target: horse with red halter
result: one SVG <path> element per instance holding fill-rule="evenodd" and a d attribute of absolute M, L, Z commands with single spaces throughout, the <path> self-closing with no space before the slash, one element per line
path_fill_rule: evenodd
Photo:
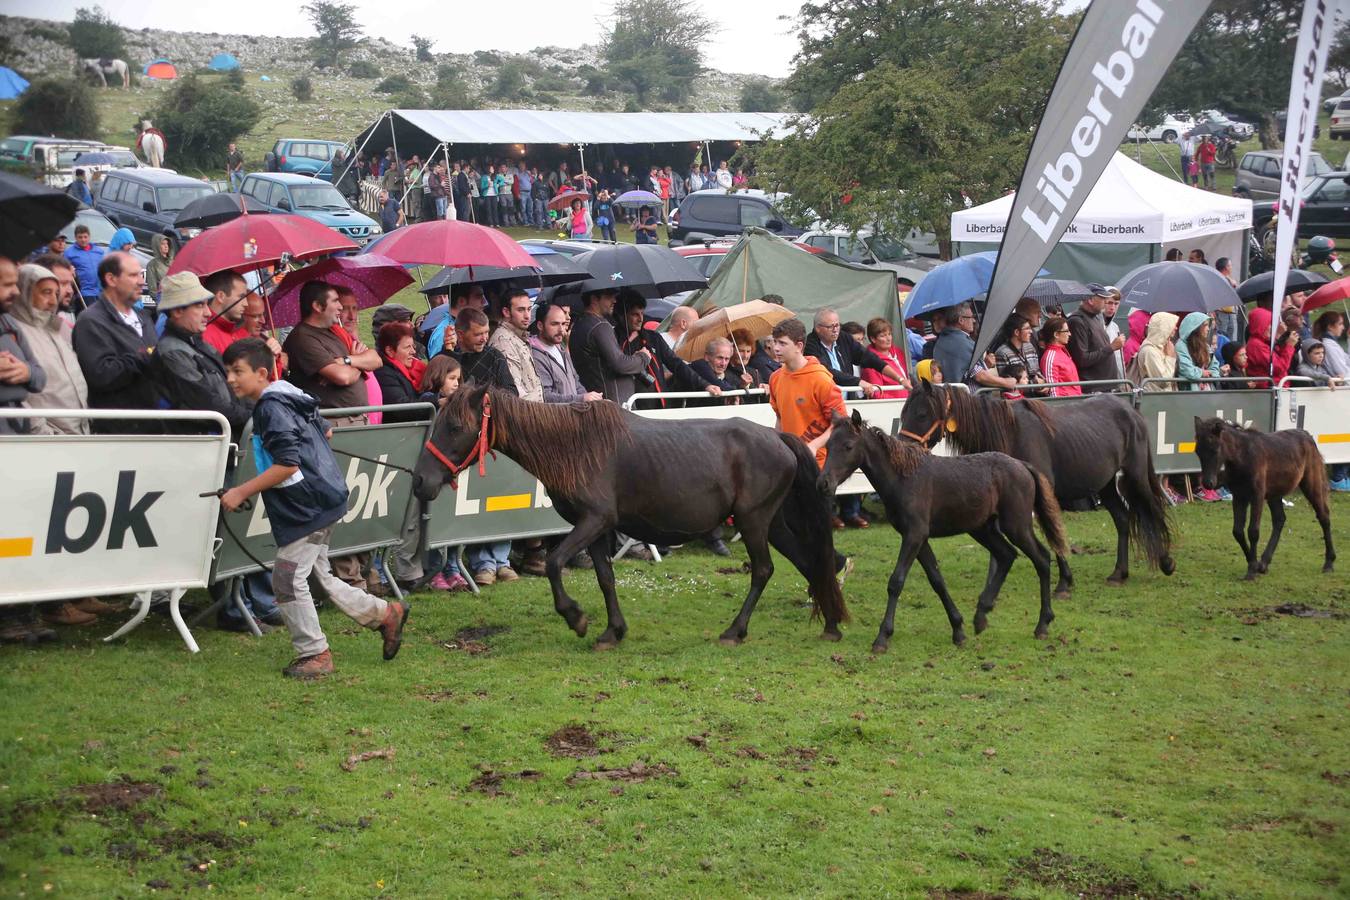
<path fill-rule="evenodd" d="M 422 501 L 434 500 L 442 487 L 477 462 L 481 475 L 487 456 L 497 449 L 544 483 L 556 511 L 574 528 L 547 556 L 546 567 L 556 610 L 578 636 L 585 636 L 589 620 L 565 590 L 561 575 L 564 564 L 584 548 L 589 550 L 606 604 L 609 623 L 594 647 L 609 650 L 625 637 L 627 626 L 617 600 L 611 556 L 614 531 L 654 544 L 677 544 L 701 537 L 733 515 L 750 559 L 751 587 L 738 615 L 719 638 L 726 645 L 744 641 L 752 612 L 773 571 L 770 544 L 806 577 L 815 615 L 824 618 L 824 639 L 838 640 L 848 614 L 836 575 L 844 563 L 834 550 L 829 501 L 816 491 L 818 472 L 815 458 L 801 439 L 741 419 L 661 421 L 638 416 L 606 401 L 551 405 L 523 400 L 511 392 L 471 385 L 453 395 L 438 416 L 414 471 L 414 494 Z"/>
<path fill-rule="evenodd" d="M 1297 488 L 1307 498 L 1322 529 L 1325 551 L 1323 573 L 1332 572 L 1335 558 L 1331 534 L 1328 480 L 1324 461 L 1311 435 L 1306 431 L 1295 429 L 1266 433 L 1232 424 L 1216 418 L 1203 419 L 1195 417 L 1196 454 L 1201 460 L 1203 486 L 1213 490 L 1221 481 L 1233 495 L 1233 534 L 1249 565 L 1244 579 L 1250 581 L 1267 572 L 1286 520 L 1282 499 Z M 1264 552 L 1257 558 L 1262 503 L 1268 505 L 1274 529 Z M 1243 525 L 1250 509 L 1250 517 L 1244 536 Z"/>
<path fill-rule="evenodd" d="M 1149 447 L 1149 436 L 1144 420 L 1123 397 L 1106 393 L 1052 404 L 1031 399 L 1011 401 L 950 386 L 933 386 L 921 380 L 906 402 L 901 415 L 899 436 L 932 447 L 945 436 L 958 453 L 1001 452 L 1028 463 L 1049 480 L 1061 505 L 1096 495 L 1113 519 L 1117 532 L 1117 558 L 1107 584 L 1122 585 L 1129 575 L 1129 544 L 1131 537 L 1148 562 L 1170 576 L 1176 568 L 1170 552 L 1171 528 Z M 1055 591 L 1057 598 L 1067 598 L 1074 581 L 1065 554 L 1057 554 L 1059 578 Z"/>
<path fill-rule="evenodd" d="M 928 539 L 967 533 L 991 553 L 987 581 L 976 605 L 975 632 L 981 633 L 1019 548 L 1032 562 L 1040 582 L 1040 614 L 1034 636 L 1044 638 L 1054 617 L 1051 605 L 1049 556 L 1033 532 L 1033 513 L 1054 550 L 1062 555 L 1067 549 L 1059 508 L 1048 481 L 1029 464 L 1001 453 L 984 453 L 955 458 L 934 456 L 921 445 L 892 438 L 877 428 L 867 426 L 856 410 L 849 419 L 835 414 L 827 447 L 828 456 L 819 483 L 824 496 L 832 496 L 836 487 L 859 467 L 882 498 L 890 522 L 901 535 L 900 554 L 889 582 L 887 610 L 872 649 L 875 654 L 887 651 L 893 631 L 896 605 L 913 562 L 917 559 L 948 615 L 954 645 L 964 644 L 963 619 L 948 592 Z"/>

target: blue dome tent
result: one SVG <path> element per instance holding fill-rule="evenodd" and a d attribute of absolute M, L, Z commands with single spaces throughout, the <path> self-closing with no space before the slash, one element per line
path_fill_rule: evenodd
<path fill-rule="evenodd" d="M 29 86 L 29 82 L 13 70 L 6 67 L 0 66 L 0 100 L 9 100 L 18 98 Z"/>
<path fill-rule="evenodd" d="M 240 63 L 232 54 L 226 53 L 219 53 L 212 57 L 207 66 L 212 70 L 220 72 L 235 70 L 240 68 Z"/>

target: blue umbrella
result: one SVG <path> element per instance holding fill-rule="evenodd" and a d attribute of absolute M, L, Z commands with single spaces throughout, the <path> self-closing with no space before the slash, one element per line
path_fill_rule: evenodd
<path fill-rule="evenodd" d="M 84 152 L 77 155 L 74 160 L 74 164 L 78 166 L 94 166 L 103 165 L 112 166 L 116 164 L 114 157 L 107 153 L 94 151 L 96 152 Z"/>
<path fill-rule="evenodd" d="M 948 308 L 987 293 L 997 258 L 997 251 L 986 251 L 956 258 L 940 265 L 928 272 L 909 295 L 905 305 L 904 318 L 910 318 L 925 315 L 939 309 Z M 1050 273 L 1042 269 L 1038 275 L 1045 276 Z"/>
<path fill-rule="evenodd" d="M 613 205 L 628 206 L 636 206 L 651 205 L 660 206 L 662 202 L 660 197 L 649 191 L 639 190 L 631 190 L 621 194 L 612 201 Z"/>

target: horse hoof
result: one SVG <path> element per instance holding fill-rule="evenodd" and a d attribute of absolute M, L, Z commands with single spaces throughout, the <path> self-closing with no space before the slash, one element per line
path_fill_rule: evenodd
<path fill-rule="evenodd" d="M 962 647 L 966 641 L 966 636 L 964 631 L 958 631 L 953 633 L 952 640 L 953 644 L 957 647 Z"/>
<path fill-rule="evenodd" d="M 1126 581 L 1126 576 L 1121 576 L 1111 575 L 1106 580 L 1106 584 L 1110 586 L 1117 587 L 1125 586 L 1124 585 Z"/>
<path fill-rule="evenodd" d="M 875 642 L 871 648 L 871 653 L 874 655 L 883 655 L 887 653 L 889 648 L 888 643 Z"/>
<path fill-rule="evenodd" d="M 722 635 L 724 636 L 719 637 L 719 642 L 722 646 L 731 647 L 736 647 L 741 645 L 745 639 L 732 636 Z"/>
<path fill-rule="evenodd" d="M 583 613 L 572 627 L 576 636 L 583 637 L 586 635 L 588 628 L 588 619 Z"/>
<path fill-rule="evenodd" d="M 1333 563 L 1327 561 L 1322 569 L 1322 573 L 1333 573 Z"/>
<path fill-rule="evenodd" d="M 987 627 L 987 619 L 982 616 L 977 616 L 974 623 L 974 628 L 977 635 L 981 634 Z"/>
<path fill-rule="evenodd" d="M 1072 596 L 1071 591 L 1067 589 L 1056 590 L 1053 596 L 1055 600 L 1062 601 L 1070 600 Z"/>
<path fill-rule="evenodd" d="M 820 641 L 839 642 L 842 638 L 842 634 L 838 631 L 824 630 L 819 637 Z"/>
<path fill-rule="evenodd" d="M 618 647 L 618 641 L 614 639 L 609 639 L 601 638 L 596 641 L 593 646 L 593 651 L 608 651 Z"/>
<path fill-rule="evenodd" d="M 1034 634 L 1034 638 L 1040 640 L 1044 640 L 1048 639 L 1048 628 L 1044 629 L 1037 628 Z"/>
<path fill-rule="evenodd" d="M 1252 582 L 1257 580 L 1257 573 L 1250 571 L 1244 576 L 1243 580 L 1247 582 Z"/>
<path fill-rule="evenodd" d="M 1257 570 L 1259 574 L 1267 574 L 1269 570 L 1269 566 L 1268 563 L 1262 562 L 1258 564 Z"/>
<path fill-rule="evenodd" d="M 1160 562 L 1160 569 L 1164 575 L 1169 576 L 1173 575 L 1176 570 L 1175 560 L 1169 556 L 1165 556 Z"/>

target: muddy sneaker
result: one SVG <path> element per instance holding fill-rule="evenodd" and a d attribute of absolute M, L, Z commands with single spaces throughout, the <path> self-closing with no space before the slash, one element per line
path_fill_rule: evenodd
<path fill-rule="evenodd" d="M 1222 498 L 1216 490 L 1205 489 L 1200 491 L 1197 496 L 1200 501 L 1207 502 L 1218 502 L 1222 500 Z"/>
<path fill-rule="evenodd" d="M 511 582 L 519 579 L 519 574 L 508 565 L 499 567 L 496 572 L 496 580 L 499 582 Z"/>
<path fill-rule="evenodd" d="M 1339 480 L 1330 482 L 1330 490 L 1338 492 L 1350 492 L 1350 476 L 1348 476 Z"/>
<path fill-rule="evenodd" d="M 520 568 L 522 574 L 538 577 L 546 576 L 547 572 L 546 559 L 546 554 L 541 551 L 529 551 L 524 556 Z"/>
<path fill-rule="evenodd" d="M 837 581 L 841 587 L 844 585 L 849 575 L 854 571 L 855 565 L 854 561 L 852 557 L 845 557 L 843 565 L 837 574 Z"/>
<path fill-rule="evenodd" d="M 468 581 L 461 575 L 457 573 L 448 579 L 446 591 L 454 592 L 465 592 L 470 590 Z"/>
<path fill-rule="evenodd" d="M 400 649 L 403 636 L 403 630 L 410 611 L 410 604 L 405 601 L 389 601 L 385 617 L 378 630 L 383 639 L 383 660 L 388 661 L 394 659 Z"/>
<path fill-rule="evenodd" d="M 429 586 L 432 590 L 444 591 L 448 591 L 452 590 L 450 583 L 443 573 L 437 573 L 432 579 Z"/>
<path fill-rule="evenodd" d="M 473 578 L 476 583 L 480 586 L 492 586 L 497 580 L 497 572 L 490 569 L 482 569 L 474 573 Z"/>
<path fill-rule="evenodd" d="M 296 658 L 290 665 L 283 669 L 283 676 L 300 680 L 312 680 L 324 677 L 335 672 L 331 651 L 327 649 L 313 656 Z"/>

